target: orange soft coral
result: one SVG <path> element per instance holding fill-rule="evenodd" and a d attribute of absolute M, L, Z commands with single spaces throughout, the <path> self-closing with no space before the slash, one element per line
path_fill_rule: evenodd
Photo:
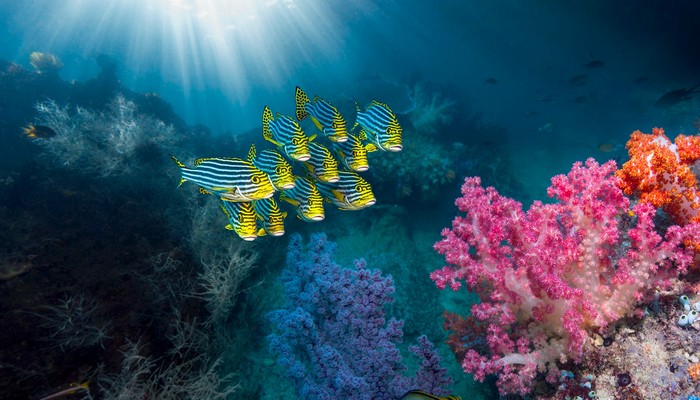
<path fill-rule="evenodd" d="M 689 365 L 687 369 L 688 373 L 693 381 L 695 382 L 699 382 L 700 380 L 700 363 L 694 363 Z"/>
<path fill-rule="evenodd" d="M 700 137 L 680 135 L 675 139 L 675 144 L 670 141 L 661 128 L 654 128 L 652 134 L 645 134 L 640 131 L 635 131 L 628 142 L 627 147 L 630 158 L 616 174 L 620 179 L 620 188 L 628 195 L 637 195 L 641 201 L 648 202 L 657 207 L 662 207 L 671 217 L 676 224 L 683 225 L 693 222 L 700 222 L 700 193 L 698 189 L 697 180 L 690 167 L 700 159 Z"/>

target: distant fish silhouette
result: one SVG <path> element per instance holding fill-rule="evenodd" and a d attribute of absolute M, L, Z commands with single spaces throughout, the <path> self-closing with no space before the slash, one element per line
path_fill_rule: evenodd
<path fill-rule="evenodd" d="M 578 87 L 586 85 L 588 77 L 588 74 L 581 74 L 573 76 L 569 81 L 569 84 L 573 85 Z"/>
<path fill-rule="evenodd" d="M 592 60 L 585 64 L 585 66 L 588 70 L 593 69 L 601 68 L 605 66 L 605 62 L 604 62 L 600 60 Z"/>
<path fill-rule="evenodd" d="M 662 107 L 671 107 L 688 100 L 695 94 L 700 93 L 700 89 L 699 91 L 700 84 L 697 84 L 692 87 L 688 89 L 683 88 L 670 91 L 666 93 L 659 97 L 655 103 L 655 106 Z"/>
<path fill-rule="evenodd" d="M 491 77 L 489 78 L 487 78 L 484 83 L 490 85 L 494 85 L 498 84 L 498 82 L 495 78 Z"/>

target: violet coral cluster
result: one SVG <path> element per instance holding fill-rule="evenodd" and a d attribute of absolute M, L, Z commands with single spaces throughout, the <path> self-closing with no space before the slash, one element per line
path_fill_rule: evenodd
<path fill-rule="evenodd" d="M 633 205 L 620 188 L 620 178 L 615 176 L 616 164 L 612 161 L 601 165 L 589 158 L 585 164 L 575 163 L 569 174 L 554 176 L 547 193 L 557 201 L 548 205 L 536 200 L 527 212 L 518 201 L 501 196 L 493 187 L 483 188 L 479 178 L 467 178 L 456 201 L 460 214 L 453 221 L 452 228 L 442 231 L 443 238 L 434 248 L 444 256 L 448 265 L 430 275 L 438 287 L 457 290 L 464 284 L 479 295 L 481 302 L 472 307 L 470 316 L 463 318 L 448 312 L 446 326 L 452 332 L 448 343 L 461 360 L 463 369 L 480 381 L 490 374 L 498 375 L 497 385 L 501 394 L 530 392 L 537 372 L 545 373 L 548 381 L 554 383 L 558 376 L 557 362 L 581 361 L 587 336 L 593 332 L 602 333 L 621 318 L 633 314 L 638 304 L 650 298 L 656 288 L 668 286 L 693 263 L 694 250 L 685 244 L 700 237 L 700 225 L 670 226 L 661 236 L 654 225 L 655 207 L 645 201 Z"/>
<path fill-rule="evenodd" d="M 404 376 L 406 369 L 396 343 L 402 341 L 402 321 L 385 318 L 384 307 L 393 301 L 394 286 L 391 276 L 382 276 L 380 271 L 367 269 L 364 260 L 357 260 L 354 268 L 341 268 L 334 260 L 336 245 L 323 234 L 314 234 L 306 249 L 299 235 L 292 236 L 287 257 L 287 265 L 282 274 L 287 302 L 285 308 L 271 312 L 268 317 L 277 329 L 269 337 L 271 352 L 277 355 L 278 363 L 298 385 L 300 397 L 306 399 L 397 399 L 409 390 L 420 389 L 442 396 L 451 382 L 440 362 L 440 356 L 425 336 L 419 337 L 418 344 L 408 348 L 423 361 L 413 376 Z"/>

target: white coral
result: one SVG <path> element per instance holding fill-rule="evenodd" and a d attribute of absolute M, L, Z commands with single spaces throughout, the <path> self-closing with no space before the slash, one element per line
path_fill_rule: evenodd
<path fill-rule="evenodd" d="M 413 91 L 413 97 L 417 107 L 408 115 L 415 130 L 422 133 L 431 134 L 435 133 L 442 126 L 448 124 L 452 121 L 455 104 L 453 100 L 444 97 L 438 92 L 429 92 L 422 84 L 415 84 Z"/>

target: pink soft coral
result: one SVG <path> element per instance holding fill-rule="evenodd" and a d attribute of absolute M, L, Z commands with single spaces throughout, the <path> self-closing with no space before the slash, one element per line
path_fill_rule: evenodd
<path fill-rule="evenodd" d="M 498 374 L 500 393 L 527 393 L 536 371 L 547 372 L 551 381 L 557 372 L 555 361 L 580 360 L 588 332 L 603 330 L 622 317 L 631 314 L 637 304 L 649 296 L 655 287 L 664 286 L 684 272 L 693 261 L 693 251 L 682 246 L 685 239 L 700 237 L 700 225 L 670 226 L 663 239 L 655 230 L 653 219 L 656 210 L 648 203 L 639 203 L 630 210 L 630 202 L 619 187 L 615 162 L 600 164 L 589 158 L 584 165 L 575 162 L 570 174 L 554 176 L 548 195 L 557 199 L 558 203 L 546 204 L 536 201 L 526 213 L 520 203 L 499 195 L 493 187 L 482 188 L 479 178 L 467 178 L 462 188 L 463 196 L 455 202 L 462 214 L 454 219 L 452 229 L 442 231 L 443 240 L 435 244 L 435 250 L 444 255 L 448 265 L 432 273 L 431 277 L 439 288 L 459 289 L 463 282 L 480 295 L 481 303 L 472 307 L 472 315 L 463 321 L 448 315 L 447 327 L 452 330 L 451 347 L 463 360 L 463 369 L 481 380 L 488 374 Z"/>

